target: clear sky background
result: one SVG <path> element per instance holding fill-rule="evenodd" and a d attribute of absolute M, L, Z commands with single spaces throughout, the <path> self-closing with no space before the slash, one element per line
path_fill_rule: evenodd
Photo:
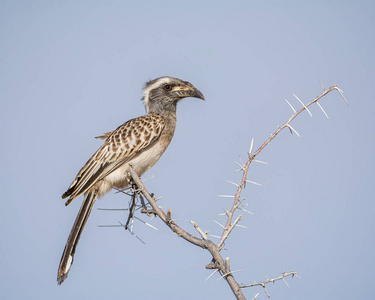
<path fill-rule="evenodd" d="M 322 92 L 319 80 L 326 86 L 339 84 L 350 104 L 346 105 L 337 92 L 333 92 L 320 101 L 331 119 L 326 119 L 317 106 L 311 108 L 313 119 L 305 111 L 292 124 L 302 137 L 283 131 L 257 158 L 270 164 L 253 164 L 248 179 L 261 183 L 262 187 L 249 184 L 243 193 L 254 215 L 244 214 L 241 223 L 249 229 L 237 228 L 227 241 L 223 257 L 230 257 L 232 270 L 244 269 L 234 276 L 242 284 L 278 276 L 284 271 L 295 270 L 301 278 L 288 278 L 289 288 L 281 281 L 267 287 L 273 299 L 370 299 L 375 294 L 374 279 L 374 147 L 375 79 L 374 40 L 374 1 L 0 1 L 0 71 L 1 173 L 2 207 L 0 213 L 0 299 L 232 299 L 233 295 L 225 282 L 216 275 L 205 283 L 205 279 L 211 272 L 204 267 L 211 260 L 208 253 L 181 240 L 156 218 L 151 222 L 159 232 L 137 221 L 135 229 L 145 245 L 121 228 L 101 228 L 97 226 L 126 222 L 126 213 L 94 210 L 82 235 L 69 276 L 61 287 L 56 284 L 57 267 L 68 235 L 81 203 L 82 196 L 66 207 L 61 196 L 85 162 L 102 143 L 94 137 L 111 130 L 130 119 L 144 114 L 140 91 L 146 81 L 166 74 L 192 82 L 206 96 L 206 102 L 190 98 L 179 103 L 177 128 L 173 141 L 157 165 L 143 177 L 154 176 L 147 183 L 148 190 L 163 198 L 161 204 L 172 211 L 180 226 L 195 234 L 189 221 L 193 220 L 212 234 L 220 234 L 220 228 L 213 220 L 223 223 L 222 209 L 231 207 L 231 200 L 216 195 L 235 193 L 235 187 L 226 181 L 240 181 L 240 173 L 234 173 L 239 155 L 244 159 L 254 136 L 256 149 L 293 113 L 284 99 L 288 99 L 296 108 L 301 107 L 292 94 L 307 102 Z M 127 197 L 111 192 L 96 203 L 96 208 L 126 208 Z M 267 299 L 261 287 L 243 291 L 248 298 L 260 291 L 259 299 Z"/>

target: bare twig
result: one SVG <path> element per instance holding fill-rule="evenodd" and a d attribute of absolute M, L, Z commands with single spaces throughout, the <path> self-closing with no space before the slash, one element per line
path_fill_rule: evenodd
<path fill-rule="evenodd" d="M 241 215 L 239 215 L 236 219 L 233 224 L 232 224 L 228 227 L 224 228 L 224 233 L 221 238 L 218 244 L 217 243 L 217 247 L 221 250 L 224 244 L 225 240 L 226 240 L 233 229 L 241 219 Z"/>
<path fill-rule="evenodd" d="M 209 239 L 207 237 L 207 235 L 194 221 L 190 221 L 190 222 L 198 232 L 204 240 L 205 240 Z"/>
<path fill-rule="evenodd" d="M 247 175 L 249 168 L 250 164 L 254 161 L 256 156 L 282 131 L 285 128 L 292 130 L 299 136 L 296 130 L 289 125 L 302 111 L 306 109 L 311 116 L 311 113 L 308 109 L 309 106 L 315 103 L 320 99 L 325 96 L 333 90 L 337 90 L 346 102 L 347 102 L 343 95 L 343 92 L 336 86 L 338 85 L 334 85 L 329 88 L 324 90 L 322 93 L 307 104 L 304 104 L 295 94 L 294 96 L 302 103 L 303 107 L 297 111 L 295 111 L 288 101 L 287 101 L 294 111 L 293 115 L 269 137 L 253 154 L 249 154 L 247 161 L 244 165 L 239 165 L 243 173 L 240 183 L 238 185 L 237 190 L 234 196 L 234 200 L 231 209 L 227 213 L 228 218 L 222 234 L 221 239 L 226 235 L 226 230 L 230 227 L 234 213 L 238 205 L 238 204 L 243 187 L 244 188 L 247 181 Z M 226 195 L 224 196 L 230 198 L 230 195 Z M 252 148 L 253 141 L 252 143 L 250 148 Z M 221 195 L 222 197 L 225 195 Z"/>
<path fill-rule="evenodd" d="M 292 272 L 284 272 L 281 276 L 274 278 L 267 278 L 265 281 L 257 283 L 248 284 L 244 285 L 240 285 L 240 288 L 245 288 L 257 286 L 262 286 L 268 297 L 269 299 L 270 297 L 270 296 L 266 288 L 266 284 L 280 280 L 283 280 L 286 284 L 288 286 L 284 278 L 289 276 L 293 276 L 291 277 L 297 276 L 296 272 L 294 271 L 290 271 Z"/>

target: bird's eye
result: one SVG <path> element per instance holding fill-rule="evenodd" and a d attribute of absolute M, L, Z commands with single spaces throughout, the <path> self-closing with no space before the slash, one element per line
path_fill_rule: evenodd
<path fill-rule="evenodd" d="M 166 85 L 165 84 L 163 88 L 165 89 L 163 90 L 170 91 L 172 88 L 172 86 L 167 84 Z"/>

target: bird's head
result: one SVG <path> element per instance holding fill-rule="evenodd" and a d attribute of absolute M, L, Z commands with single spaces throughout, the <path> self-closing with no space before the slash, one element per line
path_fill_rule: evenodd
<path fill-rule="evenodd" d="M 161 114 L 167 111 L 175 111 L 177 102 L 182 99 L 188 97 L 193 97 L 198 98 L 204 100 L 204 97 L 202 93 L 190 83 L 176 78 L 165 76 L 147 82 L 144 88 L 143 99 L 144 103 L 147 113 L 157 113 Z"/>

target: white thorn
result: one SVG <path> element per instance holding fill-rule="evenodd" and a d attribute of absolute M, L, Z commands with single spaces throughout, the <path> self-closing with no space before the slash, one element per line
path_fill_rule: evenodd
<path fill-rule="evenodd" d="M 343 91 L 337 87 L 334 88 L 340 93 L 340 94 L 346 103 L 348 105 L 349 105 L 347 100 L 346 99 L 343 94 Z"/>
<path fill-rule="evenodd" d="M 300 136 L 296 130 L 291 126 L 289 124 L 285 125 L 292 130 L 294 132 L 295 132 L 298 137 L 300 137 Z"/>
<path fill-rule="evenodd" d="M 218 195 L 218 197 L 229 198 L 233 198 L 236 196 L 232 195 Z"/>
<path fill-rule="evenodd" d="M 237 208 L 243 211 L 252 215 L 253 215 L 255 214 L 243 208 L 239 207 Z"/>
<path fill-rule="evenodd" d="M 211 277 L 217 272 L 218 272 L 218 269 L 215 270 L 215 271 L 208 276 L 205 280 L 206 281 Z"/>
<path fill-rule="evenodd" d="M 144 244 L 145 244 L 145 242 L 137 236 L 133 230 L 133 225 L 134 219 L 131 220 L 131 224 L 128 228 L 128 231 L 140 241 Z M 119 222 L 122 226 L 124 224 L 122 224 Z"/>
<path fill-rule="evenodd" d="M 324 90 L 325 92 L 326 89 L 324 85 L 320 82 L 319 82 L 322 87 Z"/>
<path fill-rule="evenodd" d="M 289 289 L 289 286 L 285 279 L 283 277 L 282 279 Z"/>
<path fill-rule="evenodd" d="M 256 300 L 257 296 L 258 298 L 259 293 L 258 293 L 256 294 L 255 294 L 253 298 L 252 299 L 252 300 Z"/>
<path fill-rule="evenodd" d="M 263 185 L 256 182 L 252 181 L 246 179 L 245 181 L 249 183 L 251 183 L 255 185 L 261 186 Z"/>
<path fill-rule="evenodd" d="M 220 239 L 221 237 L 214 235 L 208 235 L 206 236 L 214 237 Z"/>
<path fill-rule="evenodd" d="M 223 275 L 219 278 L 216 280 L 219 280 L 227 276 L 228 275 L 238 272 L 244 271 L 243 270 L 242 268 L 241 270 L 231 271 Z"/>
<path fill-rule="evenodd" d="M 252 138 L 249 152 L 249 155 L 251 155 L 253 149 L 254 139 L 255 138 Z"/>
<path fill-rule="evenodd" d="M 143 180 L 143 182 L 147 182 L 146 181 L 154 178 L 154 177 L 153 173 L 151 176 Z"/>
<path fill-rule="evenodd" d="M 232 184 L 238 187 L 239 185 L 233 182 L 229 181 L 227 181 L 227 182 Z"/>
<path fill-rule="evenodd" d="M 153 228 L 153 229 L 158 231 L 158 228 L 157 228 L 146 222 L 135 216 L 133 216 L 133 217 L 146 225 L 152 228 Z"/>
<path fill-rule="evenodd" d="M 244 166 L 243 166 L 240 164 L 236 162 L 235 163 L 243 170 L 244 170 Z"/>
<path fill-rule="evenodd" d="M 269 163 L 258 160 L 254 160 L 254 162 L 265 164 L 267 164 Z"/>
<path fill-rule="evenodd" d="M 228 216 L 229 216 L 229 212 L 227 211 L 223 208 L 222 209 L 224 210 L 224 214 Z"/>
<path fill-rule="evenodd" d="M 311 113 L 305 104 L 294 94 L 292 95 L 300 102 L 310 115 L 312 118 L 312 114 Z"/>
<path fill-rule="evenodd" d="M 221 224 L 218 222 L 214 220 L 213 221 L 223 228 L 224 229 L 226 228 Z"/>
<path fill-rule="evenodd" d="M 235 225 L 235 227 L 239 227 L 243 228 L 248 229 L 248 227 L 241 225 Z"/>
<path fill-rule="evenodd" d="M 287 99 L 284 100 L 289 104 L 289 105 L 294 112 L 295 114 L 296 112 L 296 111 L 292 105 L 291 105 Z"/>
<path fill-rule="evenodd" d="M 327 118 L 328 120 L 329 118 L 327 114 L 322 107 L 319 102 L 316 102 L 319 107 L 325 115 Z"/>

